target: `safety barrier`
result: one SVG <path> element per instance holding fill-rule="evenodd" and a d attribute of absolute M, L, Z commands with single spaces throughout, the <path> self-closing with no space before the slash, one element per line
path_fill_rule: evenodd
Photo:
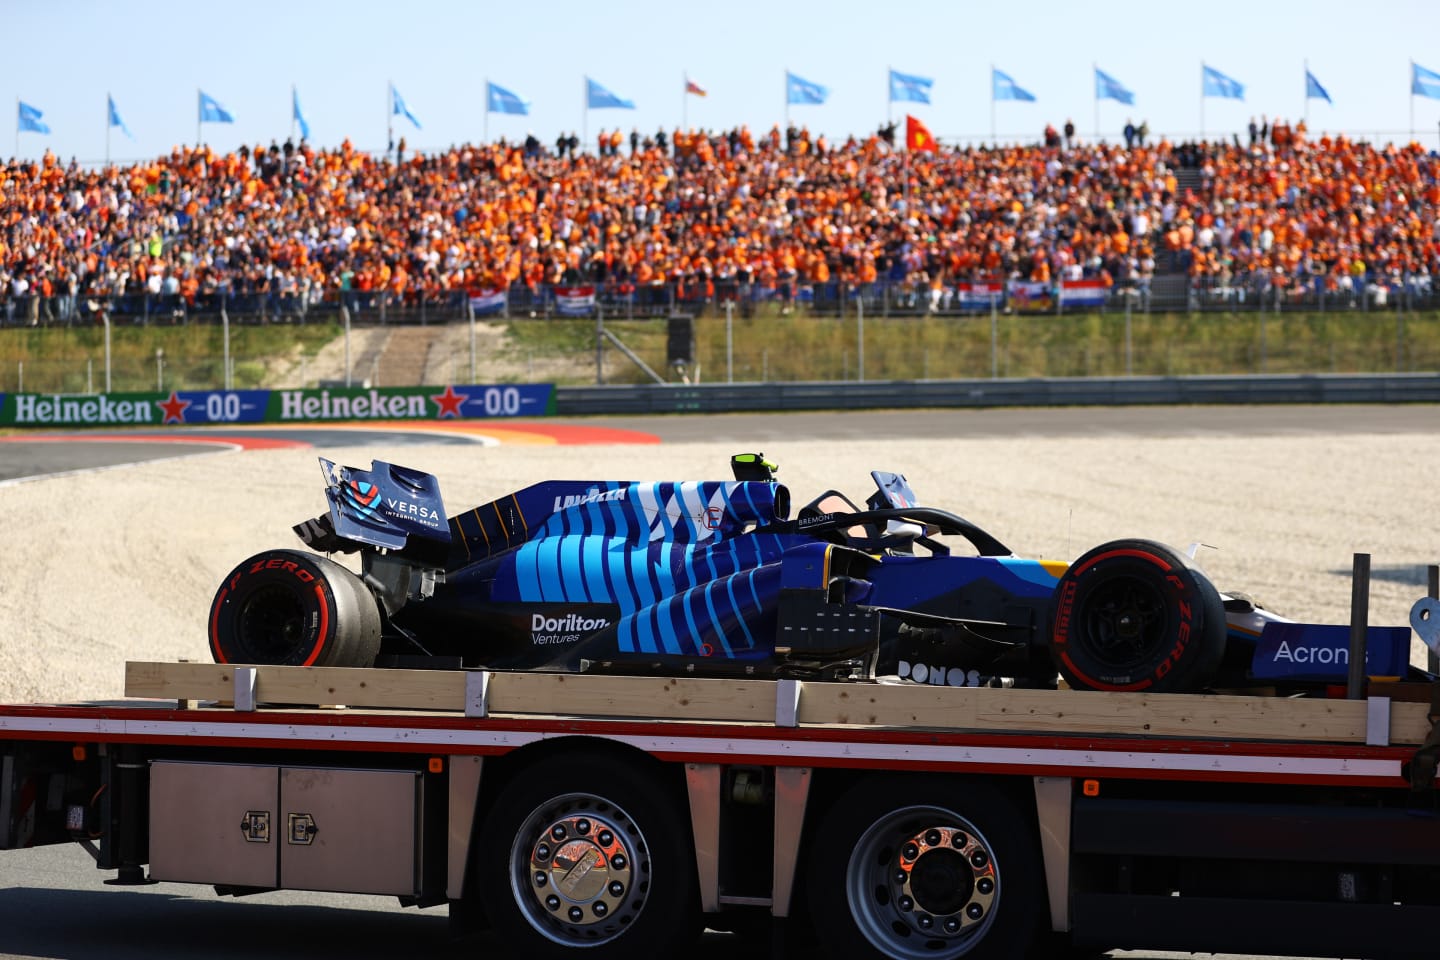
<path fill-rule="evenodd" d="M 875 409 L 888 408 L 969 408 L 1030 406 L 1375 403 L 1440 403 L 1440 374 L 1354 375 L 1222 376 L 961 380 L 943 381 L 827 382 L 557 387 L 556 413 L 566 415 Z"/>

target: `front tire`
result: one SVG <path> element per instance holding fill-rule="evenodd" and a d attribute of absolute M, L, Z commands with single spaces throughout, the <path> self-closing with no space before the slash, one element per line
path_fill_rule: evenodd
<path fill-rule="evenodd" d="M 381 629 L 379 609 L 373 596 L 357 576 L 332 560 L 298 551 L 276 550 L 255 555 L 231 570 L 213 599 L 208 623 L 211 654 L 217 663 L 264 664 L 311 666 L 371 666 L 379 650 Z"/>
<path fill-rule="evenodd" d="M 1043 869 L 1032 828 L 1005 794 L 991 785 L 956 779 L 890 776 L 864 779 L 849 789 L 826 815 L 811 840 L 814 849 L 808 880 L 810 910 L 825 956 L 846 960 L 871 960 L 882 957 L 897 960 L 999 960 L 1025 956 L 1042 924 Z"/>
<path fill-rule="evenodd" d="M 483 908 L 502 939 L 525 957 L 573 957 L 578 952 L 595 959 L 681 956 L 699 931 L 698 892 L 694 859 L 683 809 L 684 798 L 647 770 L 626 762 L 572 753 L 543 760 L 516 775 L 497 798 L 484 823 L 474 857 Z"/>
<path fill-rule="evenodd" d="M 1222 602 L 1211 582 L 1172 548 L 1147 540 L 1121 540 L 1100 545 L 1080 557 L 1062 576 L 1055 589 L 1052 611 L 1051 650 L 1055 666 L 1072 688 L 1109 691 L 1200 692 L 1214 679 L 1224 653 L 1227 627 Z"/>

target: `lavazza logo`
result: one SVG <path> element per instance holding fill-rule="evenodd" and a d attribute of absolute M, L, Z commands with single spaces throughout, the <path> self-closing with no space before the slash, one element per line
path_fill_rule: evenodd
<path fill-rule="evenodd" d="M 572 613 L 559 617 L 548 617 L 543 614 L 532 614 L 532 643 L 539 645 L 564 644 L 578 641 L 585 636 L 606 628 L 610 626 L 610 620 L 605 618 L 589 618 L 580 614 Z"/>

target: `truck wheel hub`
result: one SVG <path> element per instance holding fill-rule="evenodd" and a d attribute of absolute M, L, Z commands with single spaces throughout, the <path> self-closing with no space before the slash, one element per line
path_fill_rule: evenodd
<path fill-rule="evenodd" d="M 898 845 L 891 870 L 890 899 L 901 922 L 927 937 L 959 936 L 982 921 L 990 911 L 997 892 L 995 867 L 989 850 L 975 836 L 949 826 L 932 826 L 913 834 Z"/>
<path fill-rule="evenodd" d="M 533 845 L 530 852 L 531 890 L 549 912 L 568 924 L 583 926 L 607 920 L 619 909 L 632 885 L 633 856 L 616 825 L 588 816 L 569 816 L 552 822 Z"/>

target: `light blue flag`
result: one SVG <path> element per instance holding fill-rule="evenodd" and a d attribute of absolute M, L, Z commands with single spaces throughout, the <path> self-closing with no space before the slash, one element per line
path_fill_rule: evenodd
<path fill-rule="evenodd" d="M 1412 61 L 1412 94 L 1440 100 L 1440 74 L 1420 66 Z"/>
<path fill-rule="evenodd" d="M 1112 99 L 1127 105 L 1133 105 L 1135 100 L 1133 92 L 1124 87 L 1119 81 L 1095 67 L 1096 99 Z"/>
<path fill-rule="evenodd" d="M 298 90 L 292 86 L 292 112 L 293 118 L 298 125 L 302 140 L 307 140 L 310 136 L 310 130 L 308 122 L 303 113 L 298 97 Z"/>
<path fill-rule="evenodd" d="M 234 116 L 216 100 L 201 90 L 199 96 L 199 118 L 201 122 L 234 123 Z"/>
<path fill-rule="evenodd" d="M 119 114 L 112 97 L 107 94 L 108 122 L 108 127 L 119 127 L 129 139 L 133 139 L 133 136 Z"/>
<path fill-rule="evenodd" d="M 1322 99 L 1329 103 L 1333 104 L 1329 94 L 1310 71 L 1306 70 L 1306 99 L 1316 98 Z"/>
<path fill-rule="evenodd" d="M 1239 82 L 1215 69 L 1202 64 L 1203 83 L 1202 88 L 1202 96 L 1243 100 L 1245 86 Z"/>
<path fill-rule="evenodd" d="M 635 109 L 635 102 L 620 97 L 602 85 L 587 77 L 587 109 L 615 108 L 626 109 Z"/>
<path fill-rule="evenodd" d="M 829 92 L 827 87 L 803 79 L 787 71 L 786 76 L 787 102 L 791 104 L 822 104 L 826 101 Z"/>
<path fill-rule="evenodd" d="M 530 103 L 513 92 L 492 82 L 487 82 L 487 112 L 507 114 L 528 115 Z"/>
<path fill-rule="evenodd" d="M 992 96 L 994 100 L 1013 100 L 1031 102 L 1037 100 L 1033 94 L 1018 86 L 1009 75 L 997 69 L 992 68 Z"/>
<path fill-rule="evenodd" d="M 889 73 L 890 83 L 890 101 L 908 101 L 929 104 L 934 79 L 901 73 L 892 69 Z"/>
<path fill-rule="evenodd" d="M 23 102 L 19 102 L 17 116 L 17 132 L 32 132 L 46 134 L 51 132 L 49 125 L 41 121 L 44 112 Z"/>
<path fill-rule="evenodd" d="M 423 129 L 421 124 L 418 120 L 408 108 L 403 98 L 393 84 L 390 87 L 392 106 L 392 115 L 398 115 L 406 117 L 417 129 Z"/>

